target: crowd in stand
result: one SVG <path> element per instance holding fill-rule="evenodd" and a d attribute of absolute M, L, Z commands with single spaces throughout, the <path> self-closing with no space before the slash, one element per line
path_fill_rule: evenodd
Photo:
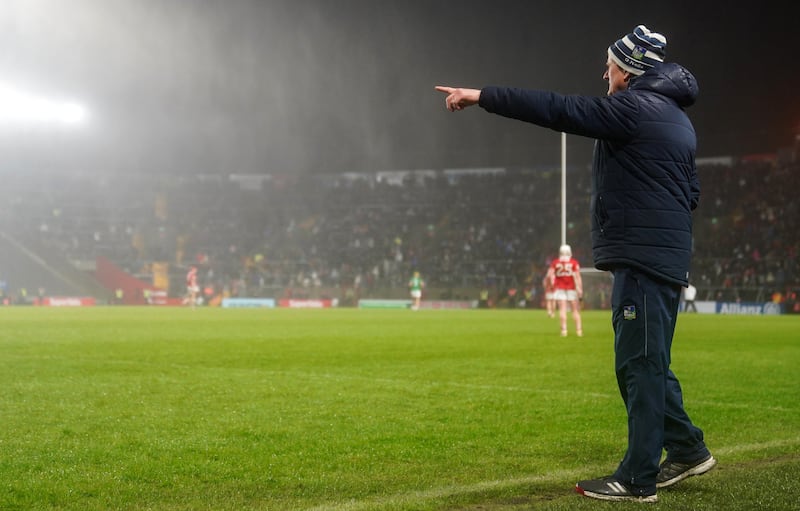
<path fill-rule="evenodd" d="M 705 298 L 733 301 L 743 299 L 768 301 L 773 299 L 779 301 L 795 293 L 800 285 L 800 269 L 798 265 L 798 252 L 800 248 L 800 210 L 796 199 L 800 176 L 800 165 L 767 161 L 742 164 L 733 167 L 713 166 L 702 168 L 703 199 L 695 221 L 695 249 L 694 276 L 697 287 L 705 292 Z"/>
<path fill-rule="evenodd" d="M 153 261 L 170 263 L 173 293 L 182 294 L 185 269 L 194 264 L 200 268 L 201 285 L 215 293 L 244 296 L 314 296 L 334 290 L 366 296 L 404 289 L 411 271 L 421 270 L 430 288 L 440 290 L 441 298 L 476 298 L 480 289 L 489 289 L 498 297 L 510 289 L 540 292 L 541 277 L 561 242 L 561 169 L 491 169 L 483 171 L 281 176 L 120 176 L 23 174 L 6 181 L 1 228 L 22 241 L 34 239 L 73 261 L 91 261 L 102 255 L 134 275 L 149 279 Z M 774 295 L 787 296 L 800 286 L 796 257 L 800 243 L 797 202 L 792 199 L 800 183 L 799 164 L 769 162 L 700 166 L 702 201 L 696 213 L 693 280 L 700 292 L 699 299 L 770 300 Z M 568 171 L 567 240 L 584 266 L 591 266 L 589 230 L 590 169 L 575 168 Z"/>

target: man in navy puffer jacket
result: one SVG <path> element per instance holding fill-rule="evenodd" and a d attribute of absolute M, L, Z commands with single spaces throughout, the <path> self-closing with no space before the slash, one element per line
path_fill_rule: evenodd
<path fill-rule="evenodd" d="M 578 482 L 575 490 L 582 495 L 607 500 L 657 501 L 656 488 L 665 487 L 713 468 L 716 462 L 704 443 L 702 431 L 693 424 L 684 409 L 680 384 L 670 369 L 671 348 L 682 287 L 687 285 L 691 255 L 692 213 L 699 201 L 699 184 L 695 168 L 696 134 L 683 108 L 693 105 L 699 90 L 693 74 L 675 63 L 663 63 L 667 39 L 641 25 L 609 47 L 604 79 L 609 82 L 607 97 L 590 97 L 502 87 L 487 87 L 480 90 L 437 86 L 437 90 L 446 93 L 446 106 L 452 112 L 477 104 L 487 111 L 556 130 L 596 139 L 593 162 L 592 237 L 594 264 L 599 269 L 611 271 L 614 277 L 612 296 L 612 319 L 615 335 L 615 367 L 618 385 L 628 413 L 628 450 L 615 472 L 611 476 Z M 659 465 L 663 449 L 667 458 Z"/>

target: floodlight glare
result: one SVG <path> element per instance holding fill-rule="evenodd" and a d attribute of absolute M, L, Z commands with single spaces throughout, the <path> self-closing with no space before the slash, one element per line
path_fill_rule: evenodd
<path fill-rule="evenodd" d="M 84 122 L 88 115 L 85 107 L 77 103 L 65 103 L 60 105 L 59 110 L 59 117 L 61 121 L 67 124 L 78 124 Z"/>
<path fill-rule="evenodd" d="M 4 124 L 43 125 L 75 125 L 83 123 L 88 118 L 88 113 L 85 107 L 79 103 L 60 101 L 38 96 L 0 84 L 0 123 Z"/>

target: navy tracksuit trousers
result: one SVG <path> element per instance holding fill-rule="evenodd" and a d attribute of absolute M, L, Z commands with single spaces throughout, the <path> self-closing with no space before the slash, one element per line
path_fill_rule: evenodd
<path fill-rule="evenodd" d="M 701 430 L 693 425 L 684 408 L 680 384 L 670 369 L 672 340 L 675 329 L 681 293 L 681 286 L 658 280 L 636 269 L 624 267 L 613 270 L 612 319 L 615 335 L 615 369 L 620 392 L 627 409 L 628 421 L 628 449 L 614 476 L 619 480 L 635 486 L 654 487 L 663 449 L 667 450 L 667 458 L 679 462 L 691 462 L 708 455 Z"/>

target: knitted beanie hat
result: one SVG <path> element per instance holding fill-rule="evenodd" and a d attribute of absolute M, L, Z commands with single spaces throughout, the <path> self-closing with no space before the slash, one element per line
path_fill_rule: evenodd
<path fill-rule="evenodd" d="M 617 41 L 608 48 L 608 56 L 623 69 L 637 76 L 663 62 L 666 54 L 665 50 L 667 42 L 665 37 L 661 34 L 652 32 L 643 25 L 638 25 L 632 33 L 627 35 Z"/>

